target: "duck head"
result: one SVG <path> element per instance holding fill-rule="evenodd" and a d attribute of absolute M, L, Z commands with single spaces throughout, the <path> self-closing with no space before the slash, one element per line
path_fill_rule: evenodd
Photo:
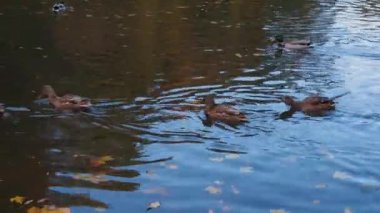
<path fill-rule="evenodd" d="M 286 105 L 291 106 L 291 107 L 295 105 L 296 101 L 291 97 L 289 96 L 285 96 L 280 99 L 286 104 Z"/>
<path fill-rule="evenodd" d="M 206 110 L 212 109 L 216 104 L 215 103 L 215 95 L 209 95 L 204 98 L 204 103 L 206 107 Z"/>
<path fill-rule="evenodd" d="M 276 35 L 270 39 L 272 41 L 270 42 L 277 43 L 283 43 L 284 42 L 284 38 L 283 35 Z"/>
<path fill-rule="evenodd" d="M 44 85 L 42 88 L 42 90 L 39 96 L 37 97 L 40 98 L 50 98 L 55 97 L 57 96 L 52 86 L 48 85 Z"/>

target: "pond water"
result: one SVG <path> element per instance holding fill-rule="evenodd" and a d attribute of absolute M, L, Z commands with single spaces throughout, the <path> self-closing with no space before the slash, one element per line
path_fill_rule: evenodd
<path fill-rule="evenodd" d="M 112 0 L 65 1 L 72 8 L 61 14 L 52 14 L 51 9 L 53 2 L 44 0 L 28 1 L 2 0 L 0 4 L 0 101 L 6 105 L 6 114 L 0 121 L 0 212 L 22 212 L 34 206 L 52 205 L 68 208 L 73 212 L 145 212 L 149 204 L 158 201 L 161 205 L 150 212 L 244 212 L 300 213 L 341 212 L 380 212 L 380 134 L 380 44 L 380 3 L 376 0 L 308 0 L 278 1 L 274 0 L 154 1 L 139 0 L 121 1 Z M 351 93 L 339 99 L 335 111 L 323 117 L 311 117 L 298 112 L 285 120 L 279 117 L 288 108 L 279 100 L 284 94 L 300 98 L 317 93 L 332 97 L 345 92 Z M 90 97 L 95 107 L 88 113 L 60 113 L 54 110 L 44 101 L 35 101 L 43 84 L 52 84 L 60 94 L 68 92 Z M 204 112 L 199 100 L 209 93 L 216 94 L 216 102 L 231 104 L 247 114 L 249 122 L 235 127 L 218 122 L 211 126 L 203 126 Z M 278 51 L 270 47 L 268 37 L 283 33 L 288 38 L 311 38 L 314 48 L 302 51 Z M 9 201 L 16 196 L 24 197 L 22 204 Z"/>

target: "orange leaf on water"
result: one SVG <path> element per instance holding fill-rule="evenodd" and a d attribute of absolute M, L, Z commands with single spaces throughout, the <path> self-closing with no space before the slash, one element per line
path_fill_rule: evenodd
<path fill-rule="evenodd" d="M 52 206 L 46 206 L 42 208 L 34 207 L 32 207 L 27 210 L 27 213 L 69 213 L 71 212 L 70 208 L 59 208 Z"/>
<path fill-rule="evenodd" d="M 112 156 L 108 155 L 104 156 L 103 156 L 96 159 L 91 159 L 90 162 L 91 166 L 94 167 L 98 167 L 104 165 L 108 162 L 114 160 L 114 158 Z"/>

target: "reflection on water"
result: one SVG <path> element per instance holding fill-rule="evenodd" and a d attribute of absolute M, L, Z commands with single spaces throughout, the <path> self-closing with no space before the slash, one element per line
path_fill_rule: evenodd
<path fill-rule="evenodd" d="M 58 15 L 51 12 L 51 2 L 37 1 L 21 3 L 7 0 L 0 3 L 0 31 L 0 102 L 5 104 L 6 115 L 0 121 L 0 170 L 0 212 L 22 211 L 33 206 L 53 205 L 70 208 L 74 212 L 123 212 L 127 209 L 133 212 L 145 211 L 149 203 L 160 201 L 161 207 L 150 211 L 176 212 L 286 212 L 378 212 L 380 177 L 377 167 L 380 153 L 377 149 L 380 116 L 378 96 L 380 75 L 375 71 L 379 64 L 378 32 L 380 8 L 376 1 L 349 0 L 269 1 L 138 1 L 66 1 L 74 9 Z M 94 106 L 91 112 L 75 113 L 58 113 L 44 102 L 34 100 L 43 84 L 51 84 L 63 93 L 70 92 L 93 98 Z M 331 97 L 347 91 L 352 93 L 337 100 L 336 110 L 323 117 L 312 117 L 299 113 L 290 112 L 279 99 L 286 94 L 300 99 L 316 93 Z M 246 114 L 249 121 L 235 127 L 218 122 L 210 126 L 204 125 L 203 97 L 211 93 L 216 94 L 216 101 L 234 106 Z M 268 38 L 277 34 L 283 34 L 290 38 L 311 38 L 314 48 L 300 51 L 276 50 L 269 45 Z M 22 205 L 11 203 L 9 199 L 16 196 L 24 196 L 28 201 Z"/>

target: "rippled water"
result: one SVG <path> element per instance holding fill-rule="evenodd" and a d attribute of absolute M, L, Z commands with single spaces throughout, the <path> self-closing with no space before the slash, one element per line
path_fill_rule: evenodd
<path fill-rule="evenodd" d="M 240 1 L 99 1 L 66 1 L 74 10 L 57 15 L 50 12 L 51 1 L 20 2 L 7 0 L 0 3 L 0 91 L 0 102 L 5 104 L 7 113 L 0 121 L 0 212 L 15 212 L 46 204 L 70 208 L 72 212 L 145 212 L 150 202 L 160 201 L 161 206 L 151 212 L 292 212 L 380 212 L 379 134 L 380 126 L 380 75 L 377 71 L 380 64 L 379 46 L 380 6 L 376 0 Z M 347 91 L 351 93 L 339 99 L 336 110 L 324 117 L 311 117 L 298 112 L 289 118 L 281 119 L 280 114 L 288 109 L 279 99 L 288 94 L 299 98 L 316 93 L 333 96 Z M 67 114 L 54 111 L 43 101 L 34 101 L 42 84 L 51 84 L 61 93 L 70 92 L 90 97 L 95 104 L 90 113 Z M 200 102 L 204 96 L 211 93 L 217 94 L 217 102 L 231 104 L 247 114 L 249 122 L 238 126 L 231 126 L 221 123 L 208 126 L 203 125 L 203 106 Z M 290 38 L 311 38 L 314 48 L 302 51 L 278 51 L 270 47 L 268 38 L 280 33 Z M 9 199 L 20 195 L 32 203 L 12 204 Z M 49 200 L 38 203 L 44 197 Z"/>

